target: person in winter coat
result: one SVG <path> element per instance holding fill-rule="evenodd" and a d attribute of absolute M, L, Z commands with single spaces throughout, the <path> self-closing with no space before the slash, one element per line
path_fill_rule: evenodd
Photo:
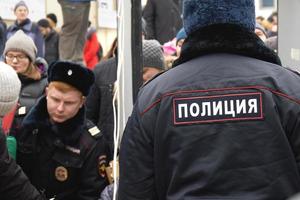
<path fill-rule="evenodd" d="M 93 200 L 98 198 L 101 192 L 108 183 L 105 171 L 106 163 L 109 158 L 106 143 L 99 129 L 91 122 L 85 118 L 85 111 L 84 102 L 94 81 L 94 76 L 92 71 L 81 65 L 72 62 L 62 61 L 58 61 L 51 64 L 48 71 L 48 77 L 49 85 L 46 90 L 46 95 L 41 98 L 25 118 L 22 124 L 22 131 L 18 139 L 17 160 L 20 165 L 30 180 L 39 190 L 44 191 L 45 196 L 49 199 L 54 198 L 57 200 L 71 200 L 75 199 L 86 200 Z"/>
<path fill-rule="evenodd" d="M 182 26 L 181 12 L 182 8 L 182 0 L 163 0 L 165 1 L 157 0 L 148 0 L 143 10 L 142 15 L 146 22 L 146 30 L 147 32 L 146 39 L 154 39 L 158 40 L 161 45 L 173 39 Z"/>
<path fill-rule="evenodd" d="M 110 152 L 113 155 L 114 145 L 113 135 L 114 127 L 113 102 L 114 88 L 114 84 L 117 79 L 117 57 L 114 57 L 107 60 L 101 62 L 96 66 L 94 70 L 95 78 L 95 82 L 91 89 L 91 92 L 87 99 L 86 103 L 87 111 L 87 118 L 97 125 L 101 130 L 109 144 Z M 160 44 L 155 40 L 144 40 L 143 43 L 143 81 L 144 83 L 150 80 L 154 76 L 165 69 L 163 53 Z"/>
<path fill-rule="evenodd" d="M 92 85 L 90 94 L 87 98 L 86 105 L 86 112 L 87 118 L 91 120 L 95 124 L 99 127 L 109 145 L 111 155 L 113 155 L 114 143 L 113 139 L 114 123 L 113 106 L 114 84 L 117 79 L 117 58 L 113 57 L 103 61 L 96 65 L 94 70 L 95 78 L 95 83 Z"/>
<path fill-rule="evenodd" d="M 89 27 L 86 35 L 86 39 L 83 52 L 84 62 L 85 60 L 86 65 L 89 69 L 93 70 L 95 66 L 100 60 L 98 53 L 101 47 L 97 37 L 96 29 L 95 28 L 90 26 L 91 24 L 91 22 L 89 22 Z"/>
<path fill-rule="evenodd" d="M 165 70 L 165 62 L 162 47 L 157 40 L 143 40 L 142 44 L 143 58 L 143 83 L 145 83 L 150 80 L 156 75 L 161 72 Z"/>
<path fill-rule="evenodd" d="M 32 39 L 28 36 L 21 30 L 19 30 L 11 37 L 7 40 L 3 54 L 4 60 L 7 64 L 11 66 L 17 73 L 22 85 L 18 105 L 14 115 L 15 115 L 12 126 L 10 130 L 10 134 L 18 138 L 18 135 L 22 121 L 26 115 L 37 101 L 44 93 L 47 85 L 47 63 L 41 58 L 36 59 L 37 54 L 37 50 L 34 43 Z"/>
<path fill-rule="evenodd" d="M 15 105 L 17 103 L 20 90 L 21 84 L 15 71 L 9 66 L 2 62 L 0 62 L 0 192 L 1 200 L 41 200 L 43 199 L 39 192 L 33 187 L 28 179 L 25 175 L 20 167 L 16 164 L 15 160 L 10 157 L 6 144 L 6 137 L 3 132 L 1 126 L 2 121 L 2 117 L 8 113 Z"/>
<path fill-rule="evenodd" d="M 48 13 L 46 16 L 46 18 L 49 22 L 52 29 L 58 33 L 60 32 L 60 28 L 57 27 L 57 18 L 56 14 L 52 13 Z"/>
<path fill-rule="evenodd" d="M 37 24 L 38 24 L 40 31 L 42 34 L 44 38 L 45 42 L 45 59 L 49 65 L 53 62 L 57 61 L 59 58 L 59 51 L 58 47 L 59 39 L 59 35 L 50 25 L 49 21 L 46 19 L 43 19 L 39 20 Z"/>
<path fill-rule="evenodd" d="M 254 32 L 255 26 L 255 8 L 253 0 L 237 0 L 233 1 L 217 0 L 185 0 L 183 8 L 183 22 L 187 37 L 182 48 L 181 54 L 174 67 L 146 84 L 141 90 L 124 132 L 120 148 L 120 178 L 118 194 L 121 200 L 204 199 L 217 199 L 254 200 L 285 199 L 300 191 L 300 155 L 299 151 L 300 145 L 300 101 L 299 74 L 283 67 L 278 56 L 266 46 Z"/>
<path fill-rule="evenodd" d="M 7 40 L 15 34 L 18 30 L 22 30 L 25 34 L 31 37 L 37 49 L 37 56 L 43 58 L 44 56 L 45 50 L 45 46 L 43 37 L 36 23 L 33 23 L 28 17 L 29 11 L 27 6 L 24 1 L 20 1 L 15 5 L 14 10 L 14 15 L 15 13 L 17 19 L 16 20 L 12 25 L 8 27 L 6 37 Z"/>

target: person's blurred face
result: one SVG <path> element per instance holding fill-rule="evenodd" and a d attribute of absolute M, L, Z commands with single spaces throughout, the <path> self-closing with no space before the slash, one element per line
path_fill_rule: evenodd
<path fill-rule="evenodd" d="M 24 53 L 20 51 L 8 51 L 5 56 L 5 60 L 6 64 L 10 65 L 18 74 L 24 74 L 27 70 L 31 63 L 29 57 Z"/>
<path fill-rule="evenodd" d="M 57 123 L 62 123 L 72 118 L 78 113 L 79 109 L 83 106 L 85 99 L 85 98 L 80 92 L 76 90 L 72 90 L 64 92 L 63 92 L 59 90 L 54 87 L 48 87 L 47 89 L 46 87 L 47 108 L 49 115 L 51 121 Z"/>
<path fill-rule="evenodd" d="M 57 26 L 56 25 L 54 21 L 51 20 L 53 19 L 47 18 L 46 18 L 48 21 L 50 25 L 53 29 Z"/>
<path fill-rule="evenodd" d="M 262 30 L 256 28 L 255 30 L 255 34 L 264 42 L 265 42 L 267 38 L 266 37 L 266 36 L 263 32 Z"/>
<path fill-rule="evenodd" d="M 28 11 L 26 7 L 24 6 L 20 6 L 14 11 L 16 12 L 14 12 L 18 22 L 21 22 L 27 19 L 28 15 Z"/>
<path fill-rule="evenodd" d="M 46 28 L 39 26 L 39 29 L 42 35 L 45 37 L 49 34 L 50 30 L 50 28 Z"/>
<path fill-rule="evenodd" d="M 154 76 L 160 72 L 162 71 L 156 68 L 150 67 L 143 67 L 143 81 L 144 83 L 149 80 Z"/>
<path fill-rule="evenodd" d="M 176 45 L 176 56 L 179 57 L 181 52 L 182 45 L 184 41 L 184 39 L 182 39 L 178 41 Z"/>

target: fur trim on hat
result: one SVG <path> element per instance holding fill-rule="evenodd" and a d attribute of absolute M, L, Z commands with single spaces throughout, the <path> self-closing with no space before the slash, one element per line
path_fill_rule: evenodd
<path fill-rule="evenodd" d="M 49 83 L 53 81 L 58 81 L 66 83 L 74 87 L 80 91 L 84 96 L 88 96 L 91 87 L 95 80 L 93 72 L 89 69 L 85 67 L 73 62 L 63 61 L 56 61 L 58 62 L 54 62 L 49 66 L 48 75 L 48 81 Z"/>
<path fill-rule="evenodd" d="M 185 30 L 188 35 L 193 32 L 203 27 L 215 24 L 235 24 L 243 27 L 251 31 L 254 31 L 255 25 L 255 9 L 254 0 L 184 0 L 183 5 L 183 21 Z"/>
<path fill-rule="evenodd" d="M 188 61 L 201 56 L 211 54 L 220 53 L 224 53 L 235 54 L 255 58 L 261 60 L 279 65 L 281 65 L 280 59 L 276 53 L 267 47 L 261 39 L 253 32 L 247 29 L 237 25 L 227 24 L 219 24 L 205 27 L 191 34 L 185 41 L 182 47 L 180 56 L 175 62 L 173 66 L 174 67 Z"/>

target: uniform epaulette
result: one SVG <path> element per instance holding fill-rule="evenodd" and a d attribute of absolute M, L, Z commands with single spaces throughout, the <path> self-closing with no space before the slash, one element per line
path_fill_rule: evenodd
<path fill-rule="evenodd" d="M 102 136 L 102 132 L 101 131 L 94 123 L 89 120 L 88 121 L 87 119 L 86 124 L 87 129 L 91 136 L 97 139 L 101 137 Z"/>

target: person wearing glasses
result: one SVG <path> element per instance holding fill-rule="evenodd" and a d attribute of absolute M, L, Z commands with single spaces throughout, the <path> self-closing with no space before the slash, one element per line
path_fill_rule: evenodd
<path fill-rule="evenodd" d="M 36 102 L 38 98 L 44 94 L 44 91 L 47 84 L 47 70 L 48 66 L 45 60 L 41 58 L 36 58 L 37 50 L 35 45 L 32 39 L 28 36 L 21 30 L 19 30 L 11 37 L 7 41 L 4 48 L 3 55 L 5 63 L 11 66 L 17 73 L 22 85 L 18 105 L 15 111 L 15 116 L 12 125 L 10 129 L 10 135 L 18 137 L 19 128 L 23 120 L 23 119 Z"/>

